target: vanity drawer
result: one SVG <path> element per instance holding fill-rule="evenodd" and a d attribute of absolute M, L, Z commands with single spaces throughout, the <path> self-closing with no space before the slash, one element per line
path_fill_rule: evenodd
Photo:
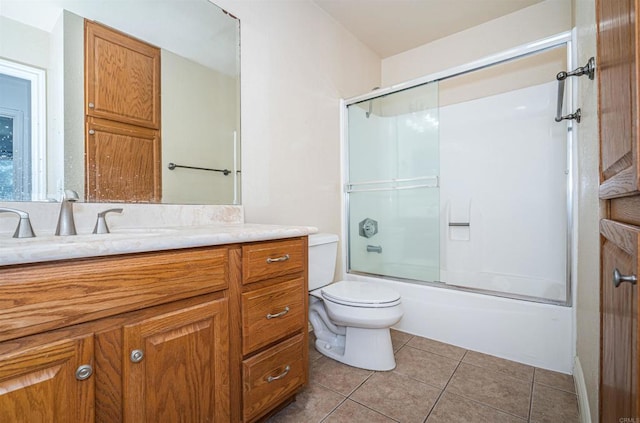
<path fill-rule="evenodd" d="M 226 289 L 229 283 L 228 248 L 201 248 L 74 260 L 6 267 L 2 269 L 0 280 L 0 341 L 93 320 L 142 308 Z"/>
<path fill-rule="evenodd" d="M 286 275 L 303 271 L 306 264 L 306 244 L 303 239 L 295 239 L 291 240 L 269 242 L 247 245 L 242 247 L 243 263 L 243 284 L 247 284 L 260 281 L 268 278 Z"/>
<path fill-rule="evenodd" d="M 243 379 L 244 383 L 243 404 L 243 421 L 247 422 L 251 421 L 289 397 L 300 387 L 306 383 L 306 354 L 304 354 L 304 336 L 299 334 L 255 356 L 243 361 Z"/>
<path fill-rule="evenodd" d="M 305 311 L 305 302 L 307 293 L 305 287 L 304 278 L 300 277 L 288 281 L 243 293 L 242 298 L 243 354 L 247 354 L 271 343 L 305 327 L 307 317 Z"/>

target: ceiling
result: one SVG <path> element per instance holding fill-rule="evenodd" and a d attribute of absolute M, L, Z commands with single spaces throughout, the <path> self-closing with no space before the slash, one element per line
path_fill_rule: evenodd
<path fill-rule="evenodd" d="M 545 0 L 314 0 L 317 5 L 325 11 L 383 59 L 464 30 L 541 2 Z"/>

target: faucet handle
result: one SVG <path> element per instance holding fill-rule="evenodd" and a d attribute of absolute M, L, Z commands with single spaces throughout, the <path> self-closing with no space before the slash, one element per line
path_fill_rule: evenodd
<path fill-rule="evenodd" d="M 30 238 L 36 236 L 32 228 L 29 217 L 28 213 L 20 210 L 9 208 L 0 208 L 0 212 L 8 212 L 17 214 L 20 217 L 17 227 L 13 236 L 13 238 Z"/>
<path fill-rule="evenodd" d="M 109 229 L 107 225 L 105 217 L 107 213 L 113 212 L 118 213 L 122 213 L 124 209 L 120 208 L 115 208 L 111 209 L 105 210 L 97 214 L 97 221 L 92 234 L 101 234 L 110 233 Z"/>

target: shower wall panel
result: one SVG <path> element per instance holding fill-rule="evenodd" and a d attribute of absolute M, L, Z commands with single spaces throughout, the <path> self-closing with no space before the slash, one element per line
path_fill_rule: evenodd
<path fill-rule="evenodd" d="M 561 301 L 566 300 L 567 179 L 567 148 L 566 125 L 554 122 L 557 87 L 555 81 L 440 108 L 441 212 L 441 280 L 446 284 Z M 451 221 L 468 221 L 469 227 L 449 227 Z"/>

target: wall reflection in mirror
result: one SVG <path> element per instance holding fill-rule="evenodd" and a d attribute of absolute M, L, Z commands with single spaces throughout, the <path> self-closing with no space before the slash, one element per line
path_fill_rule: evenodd
<path fill-rule="evenodd" d="M 141 0 L 124 2 L 120 0 L 0 0 L 0 201 L 59 201 L 65 188 L 75 190 L 87 201 L 132 202 L 155 202 L 185 204 L 239 204 L 241 195 L 240 130 L 240 21 L 207 0 Z M 126 39 L 110 44 L 100 41 L 90 53 L 86 44 L 85 19 L 115 30 Z M 150 76 L 141 74 L 146 55 L 139 61 L 130 54 L 128 39 L 158 50 L 159 71 Z M 127 188 L 116 194 L 111 185 L 132 186 L 155 173 L 157 196 L 127 196 Z M 146 97 L 158 97 L 158 106 L 148 106 L 159 114 L 152 124 L 138 121 L 134 115 L 145 108 Z M 145 139 L 156 137 L 159 150 L 147 149 L 132 141 Z M 136 89 L 148 86 L 151 93 L 127 97 L 131 89 L 121 89 L 128 84 Z M 145 169 L 142 151 L 147 151 L 153 168 Z M 98 84 L 92 75 L 113 79 Z M 120 118 L 106 112 L 118 110 Z M 116 44 L 124 49 L 119 51 L 110 47 Z"/>

